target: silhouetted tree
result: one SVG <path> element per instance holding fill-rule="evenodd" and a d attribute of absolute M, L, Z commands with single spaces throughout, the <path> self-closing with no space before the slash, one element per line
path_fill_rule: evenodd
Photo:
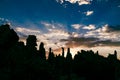
<path fill-rule="evenodd" d="M 0 49 L 5 51 L 7 51 L 3 49 L 7 49 L 14 45 L 18 42 L 19 38 L 16 33 L 13 29 L 10 29 L 10 25 L 6 24 L 7 25 L 1 25 L 0 28 Z"/>
<path fill-rule="evenodd" d="M 10 54 L 9 50 L 14 46 L 15 46 L 19 39 L 19 38 L 14 30 L 9 27 L 11 26 L 7 24 L 5 25 L 1 25 L 0 28 L 0 63 L 2 66 L 7 64 L 8 62 L 9 52 Z"/>
<path fill-rule="evenodd" d="M 117 51 L 115 49 L 114 54 L 116 60 L 117 58 Z"/>
<path fill-rule="evenodd" d="M 68 62 L 72 61 L 72 56 L 70 52 L 70 48 L 68 48 L 67 53 L 66 59 Z"/>
<path fill-rule="evenodd" d="M 27 39 L 26 46 L 31 47 L 35 48 L 33 47 L 37 46 L 36 42 L 37 40 L 35 35 L 29 35 Z"/>
<path fill-rule="evenodd" d="M 29 61 L 27 61 L 30 66 L 34 58 L 35 59 L 36 58 L 37 50 L 36 45 L 37 47 L 36 40 L 37 42 L 36 36 L 32 35 L 29 35 L 26 41 L 26 46 L 27 60 Z"/>
<path fill-rule="evenodd" d="M 62 46 L 62 57 L 64 57 L 64 48 Z"/>
<path fill-rule="evenodd" d="M 46 59 L 46 54 L 44 46 L 44 43 L 42 41 L 39 47 L 39 54 L 41 59 Z"/>
<path fill-rule="evenodd" d="M 70 48 L 68 48 L 67 53 L 66 59 L 65 70 L 66 68 L 66 73 L 70 75 L 72 71 L 72 56 L 70 52 Z"/>
<path fill-rule="evenodd" d="M 51 48 L 49 48 L 49 53 L 48 60 L 50 63 L 54 63 L 54 57 L 55 59 L 54 54 L 55 53 L 53 53 Z"/>

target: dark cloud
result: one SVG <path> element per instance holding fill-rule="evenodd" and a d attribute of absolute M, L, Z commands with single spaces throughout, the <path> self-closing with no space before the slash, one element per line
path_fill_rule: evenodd
<path fill-rule="evenodd" d="M 106 40 L 104 41 L 98 41 L 94 43 L 94 45 L 99 46 L 112 46 L 110 47 L 115 46 L 120 46 L 120 41 L 118 41 L 114 42 L 110 40 Z"/>
<path fill-rule="evenodd" d="M 60 41 L 66 41 L 66 46 L 69 47 L 73 47 L 71 48 L 76 47 L 80 47 L 80 46 L 84 47 L 88 47 L 88 48 L 92 47 L 105 46 L 110 46 L 108 47 L 112 46 L 110 47 L 115 46 L 117 46 L 115 47 L 120 46 L 120 41 L 118 41 L 114 42 L 110 40 L 101 40 L 97 38 L 91 38 L 93 37 L 89 38 L 85 38 L 85 37 L 80 38 L 76 37 L 77 38 L 71 37 L 68 39 L 63 39 Z"/>
<path fill-rule="evenodd" d="M 97 42 L 98 38 L 88 38 L 80 37 L 82 38 L 75 37 L 71 37 L 67 40 L 68 39 L 63 39 L 60 41 L 66 41 L 67 42 L 66 45 L 68 47 L 76 47 L 81 46 L 90 47 L 94 46 L 92 45 L 96 40 Z"/>

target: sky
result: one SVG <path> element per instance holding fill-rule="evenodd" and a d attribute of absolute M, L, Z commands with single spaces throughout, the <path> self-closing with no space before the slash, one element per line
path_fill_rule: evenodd
<path fill-rule="evenodd" d="M 99 51 L 99 55 L 107 56 L 110 52 L 112 55 L 115 49 L 118 53 L 118 57 L 120 60 L 120 0 L 0 0 L 0 24 L 2 24 L 9 23 L 14 30 L 16 31 L 19 36 L 21 41 L 25 41 L 28 35 L 36 35 L 37 39 L 38 47 L 40 43 L 40 42 L 44 42 L 46 50 L 46 51 L 51 47 L 56 54 L 61 53 L 61 47 L 64 47 L 66 50 L 69 46 L 71 48 L 71 52 L 73 56 L 79 51 L 82 49 L 87 50 Z"/>

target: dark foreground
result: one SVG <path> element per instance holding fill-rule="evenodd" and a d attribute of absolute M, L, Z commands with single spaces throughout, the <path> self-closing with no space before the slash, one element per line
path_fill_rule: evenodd
<path fill-rule="evenodd" d="M 46 59 L 46 54 L 44 46 L 45 45 L 41 42 L 39 49 L 38 51 L 35 46 L 37 45 L 36 42 L 37 41 L 36 36 L 32 35 L 29 35 L 26 41 L 27 42 L 25 46 L 23 42 L 19 42 L 19 38 L 15 31 L 12 28 L 11 30 L 9 25 L 3 25 L 1 26 L 0 27 L 0 80 L 120 80 L 120 62 L 117 58 L 117 53 L 115 50 L 114 54 L 111 54 L 106 58 L 102 56 L 100 56 L 98 52 L 94 53 L 92 50 L 88 51 L 81 50 L 80 53 L 78 50 L 78 52 L 74 57 L 74 59 L 72 59 L 72 56 L 70 52 L 70 50 L 68 47 L 67 55 L 68 56 L 64 57 L 64 48 L 60 49 L 62 50 L 62 55 L 57 55 L 57 56 L 53 53 L 51 48 L 50 48 L 48 53 L 49 53 L 48 59 Z"/>

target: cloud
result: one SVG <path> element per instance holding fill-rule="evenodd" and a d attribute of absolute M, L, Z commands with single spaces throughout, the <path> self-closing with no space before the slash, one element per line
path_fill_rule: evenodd
<path fill-rule="evenodd" d="M 6 24 L 11 25 L 11 22 L 7 19 L 0 17 L 0 25 Z"/>
<path fill-rule="evenodd" d="M 50 45 L 54 48 L 52 49 L 55 49 L 60 47 L 65 46 L 65 42 L 60 42 L 61 39 L 68 39 L 70 35 L 66 30 L 65 27 L 65 25 L 58 23 L 53 23 L 55 22 L 52 23 L 44 22 L 44 24 L 43 23 L 42 21 L 43 26 L 44 25 L 44 28 L 45 26 L 48 31 L 47 33 L 44 33 L 44 35 L 47 39 L 49 41 L 48 44 L 50 48 Z M 47 24 L 47 25 L 46 26 L 46 24 Z M 53 28 L 53 26 L 54 26 L 54 27 Z M 51 43 L 52 44 L 50 44 L 50 43 Z"/>
<path fill-rule="evenodd" d="M 82 37 L 83 34 L 82 33 L 72 32 L 70 35 L 70 37 Z"/>
<path fill-rule="evenodd" d="M 65 25 L 58 23 L 52 22 L 48 22 L 42 21 L 41 24 L 46 28 L 47 32 L 45 33 L 43 33 L 45 37 L 46 37 L 48 42 L 46 42 L 49 46 L 50 48 L 50 45 L 54 48 L 58 48 L 58 45 L 59 47 L 63 45 L 64 47 L 64 43 L 59 42 L 60 39 L 67 39 L 69 37 L 69 33 L 67 31 L 66 32 Z M 50 43 L 51 43 L 52 44 L 50 44 Z"/>
<path fill-rule="evenodd" d="M 4 18 L 0 18 L 0 21 L 4 21 Z"/>
<path fill-rule="evenodd" d="M 83 35 L 85 36 L 83 37 L 92 37 L 99 38 L 101 40 L 107 40 L 116 41 L 120 41 L 120 30 L 118 26 L 117 27 L 113 26 L 110 26 L 107 24 L 105 25 L 100 28 L 93 30 L 85 32 L 87 33 Z"/>
<path fill-rule="evenodd" d="M 27 35 L 31 35 L 34 34 L 35 35 L 40 34 L 40 31 L 38 30 L 34 30 L 26 28 L 18 27 L 17 26 L 15 30 L 18 32 L 23 33 Z"/>
<path fill-rule="evenodd" d="M 119 24 L 118 26 L 110 26 L 107 24 L 106 24 L 101 27 L 97 28 L 96 27 L 96 26 L 91 24 L 87 26 L 86 25 L 82 25 L 81 31 L 83 29 L 87 29 L 88 31 L 83 32 L 85 33 L 78 34 L 77 32 L 73 32 L 69 35 L 72 35 L 67 39 L 62 39 L 59 41 L 66 42 L 66 47 L 73 47 L 71 48 L 80 47 L 86 47 L 90 48 L 94 47 L 98 47 L 101 46 L 99 47 L 105 46 L 103 47 L 108 46 L 109 48 L 109 46 L 113 47 L 111 46 L 116 47 L 120 47 L 120 28 Z"/>
<path fill-rule="evenodd" d="M 88 25 L 78 24 L 73 24 L 71 25 L 74 29 L 79 30 L 77 29 L 81 29 L 79 28 L 88 30 L 92 30 L 96 29 L 95 25 L 93 24 L 91 24 L 87 26 Z M 81 28 L 81 27 L 82 27 L 83 28 Z"/>
<path fill-rule="evenodd" d="M 89 16 L 93 14 L 95 12 L 93 11 L 88 11 L 83 13 L 87 15 L 85 16 Z"/>
<path fill-rule="evenodd" d="M 67 39 L 63 39 L 60 41 L 67 41 L 66 46 L 68 47 L 72 47 L 72 48 L 81 46 L 84 47 L 93 47 L 95 45 L 91 45 L 92 43 L 98 40 L 98 38 L 94 38 L 90 37 L 91 38 L 79 37 L 70 37 L 70 38 L 66 40 Z"/>
<path fill-rule="evenodd" d="M 77 30 L 81 28 L 80 27 L 84 26 L 83 25 L 77 24 L 72 24 L 71 26 L 75 29 Z"/>
<path fill-rule="evenodd" d="M 57 48 L 64 47 L 66 43 L 67 42 L 60 42 L 61 39 L 68 39 L 70 35 L 66 30 L 64 27 L 65 25 L 59 23 L 51 22 L 53 23 L 42 21 L 41 23 L 44 28 L 45 26 L 46 31 L 42 31 L 41 29 L 34 29 L 30 27 L 31 28 L 27 27 L 29 28 L 20 27 L 16 27 L 15 30 L 18 34 L 20 38 L 20 41 L 24 41 L 22 42 L 26 43 L 26 39 L 28 35 L 35 35 L 37 38 L 37 46 L 38 44 L 37 49 L 39 47 L 39 43 L 42 42 L 46 43 L 45 44 L 45 48 L 48 50 L 51 46 L 53 49 L 59 49 Z"/>
<path fill-rule="evenodd" d="M 78 0 L 78 4 L 81 5 L 85 5 L 90 4 L 90 0 Z"/>
<path fill-rule="evenodd" d="M 65 25 L 58 23 L 53 22 L 55 21 L 49 22 L 41 21 L 41 24 L 47 29 L 45 30 L 51 31 L 55 29 L 61 29 L 65 30 Z"/>
<path fill-rule="evenodd" d="M 86 5 L 90 4 L 92 0 L 55 0 L 58 2 L 61 4 L 62 4 L 66 1 L 72 4 L 78 3 L 78 5 Z"/>
<path fill-rule="evenodd" d="M 41 24 L 48 28 L 55 28 L 55 25 L 47 22 L 41 22 Z"/>
<path fill-rule="evenodd" d="M 64 3 L 64 0 L 55 0 L 61 4 Z"/>
<path fill-rule="evenodd" d="M 25 42 L 25 41 L 27 37 L 27 35 L 36 35 L 36 36 L 38 40 L 37 45 L 38 45 L 37 47 L 39 46 L 40 42 L 44 42 L 46 50 L 47 52 L 51 46 L 53 50 L 53 51 L 57 52 L 58 50 L 58 54 L 61 49 L 61 47 L 64 47 L 66 49 L 69 47 L 73 49 L 73 48 L 75 49 L 79 47 L 80 49 L 85 48 L 85 49 L 94 48 L 96 49 L 96 47 L 120 47 L 120 30 L 119 25 L 117 26 L 110 26 L 107 24 L 102 26 L 98 28 L 93 24 L 91 24 L 87 26 L 87 25 L 80 24 L 76 24 L 70 25 L 75 29 L 79 29 L 83 31 L 84 31 L 84 33 L 72 32 L 68 32 L 65 25 L 60 23 L 53 22 L 49 22 L 41 21 L 42 27 L 43 27 L 48 31 L 46 32 L 45 32 L 40 29 L 32 29 L 28 27 L 29 28 L 20 27 L 16 27 L 16 29 L 15 29 L 20 36 L 21 36 L 20 39 Z"/>
<path fill-rule="evenodd" d="M 63 39 L 60 41 L 65 41 L 66 43 L 66 47 L 72 47 L 70 48 L 81 47 L 88 47 L 86 48 L 99 47 L 107 46 L 116 47 L 120 47 L 120 41 L 114 41 L 116 42 L 109 40 L 101 40 L 98 38 L 91 37 L 87 38 L 83 37 L 71 37 L 68 39 Z"/>
<path fill-rule="evenodd" d="M 87 26 L 85 26 L 81 29 L 91 30 L 94 30 L 96 28 L 95 25 L 91 24 Z"/>

